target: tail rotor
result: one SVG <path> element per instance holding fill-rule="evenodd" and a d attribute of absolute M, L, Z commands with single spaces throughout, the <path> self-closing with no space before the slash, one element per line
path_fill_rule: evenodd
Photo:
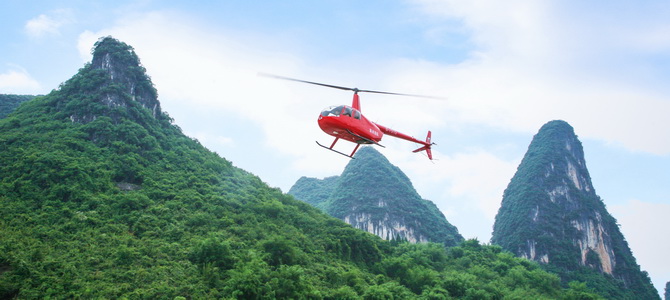
<path fill-rule="evenodd" d="M 432 156 L 431 146 L 436 144 L 431 142 L 431 131 L 428 131 L 428 132 L 425 143 L 422 144 L 425 145 L 413 151 L 415 153 L 422 151 L 426 151 L 427 154 L 429 159 L 431 160 L 433 159 Z"/>

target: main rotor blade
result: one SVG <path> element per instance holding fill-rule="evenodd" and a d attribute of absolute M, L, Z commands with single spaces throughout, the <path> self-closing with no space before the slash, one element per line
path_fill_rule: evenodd
<path fill-rule="evenodd" d="M 423 95 L 411 94 L 397 93 L 380 91 L 368 90 L 358 90 L 358 92 L 374 93 L 379 94 L 396 95 L 400 96 L 417 97 L 422 98 L 441 99 L 447 99 L 444 97 L 440 97 Z"/>
<path fill-rule="evenodd" d="M 303 80 L 292 78 L 281 76 L 263 73 L 259 73 L 260 76 L 268 77 L 278 79 L 293 81 L 305 83 L 322 86 L 327 87 L 344 90 L 353 91 L 359 91 L 358 89 L 333 85 L 315 82 Z"/>
<path fill-rule="evenodd" d="M 447 99 L 444 97 L 439 97 L 422 95 L 412 94 L 398 93 L 381 91 L 369 90 L 362 90 L 357 88 L 353 88 L 334 85 L 315 82 L 298 79 L 276 75 L 264 73 L 258 73 L 258 75 L 272 78 L 293 81 L 299 82 L 321 86 L 333 88 L 343 90 L 353 91 L 356 93 L 360 92 L 365 93 L 373 93 L 380 94 L 393 95 L 413 97 L 425 98 L 438 99 Z"/>

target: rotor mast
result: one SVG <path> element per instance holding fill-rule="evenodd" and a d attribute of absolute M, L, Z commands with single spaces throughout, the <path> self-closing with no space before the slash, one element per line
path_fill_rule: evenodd
<path fill-rule="evenodd" d="M 355 89 L 354 92 L 352 104 L 352 107 L 360 112 L 361 112 L 360 102 L 358 93 L 358 89 Z"/>

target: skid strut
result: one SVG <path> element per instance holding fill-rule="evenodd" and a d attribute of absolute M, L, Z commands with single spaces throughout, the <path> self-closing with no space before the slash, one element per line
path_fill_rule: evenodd
<path fill-rule="evenodd" d="M 336 137 L 330 147 L 325 146 L 316 141 L 317 144 L 321 147 L 342 155 L 350 158 L 354 159 L 354 155 L 359 148 L 361 144 L 373 144 L 377 145 L 381 147 L 385 147 L 384 146 L 374 141 L 354 133 L 349 130 L 346 130 L 348 134 L 360 139 L 356 144 L 356 146 L 350 155 L 348 155 L 344 153 L 337 150 L 333 149 L 335 145 L 340 138 Z"/>

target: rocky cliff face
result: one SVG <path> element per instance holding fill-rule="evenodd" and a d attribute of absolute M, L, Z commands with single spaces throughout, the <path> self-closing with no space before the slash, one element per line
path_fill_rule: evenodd
<path fill-rule="evenodd" d="M 134 51 L 132 47 L 111 37 L 103 37 L 95 45 L 92 62 L 86 65 L 77 76 L 86 78 L 77 84 L 62 85 L 61 88 L 71 89 L 78 92 L 79 97 L 83 96 L 87 98 L 85 102 L 89 107 L 76 107 L 58 107 L 64 111 L 71 111 L 72 113 L 69 117 L 73 122 L 82 123 L 88 123 L 103 115 L 118 121 L 123 114 L 134 113 L 139 109 L 132 109 L 136 106 L 149 109 L 154 118 L 161 118 L 162 114 L 156 90 Z M 71 102 L 72 98 L 62 102 Z M 76 82 L 71 79 L 70 83 Z"/>
<path fill-rule="evenodd" d="M 322 180 L 303 177 L 290 189 L 289 194 L 320 208 L 331 215 L 341 219 L 355 227 L 372 233 L 388 240 L 398 239 L 413 242 L 438 242 L 450 246 L 454 245 L 463 239 L 456 228 L 448 222 L 444 216 L 433 203 L 420 197 L 405 174 L 398 168 L 394 166 L 381 154 L 372 147 L 365 147 L 357 152 L 356 157 L 346 167 L 341 176 L 329 177 Z"/>
<path fill-rule="evenodd" d="M 395 239 L 408 241 L 412 243 L 425 242 L 430 242 L 427 236 L 416 231 L 414 228 L 422 226 L 420 222 L 415 222 L 412 224 L 408 224 L 404 222 L 406 220 L 398 220 L 393 218 L 387 213 L 380 219 L 372 214 L 370 213 L 352 213 L 345 216 L 344 221 L 356 228 L 358 228 L 374 234 L 381 237 L 386 240 L 391 240 Z M 380 203 L 380 207 L 386 206 L 384 203 Z"/>
<path fill-rule="evenodd" d="M 119 85 L 124 93 L 129 97 L 124 99 L 116 93 L 106 93 L 102 101 L 110 107 L 117 106 L 121 106 L 126 107 L 128 101 L 136 101 L 144 107 L 149 109 L 155 118 L 160 112 L 160 105 L 157 97 L 157 93 L 133 49 L 133 48 L 109 37 L 100 40 L 96 45 L 92 62 L 92 68 L 97 69 L 104 70 L 109 79 L 109 85 Z"/>
<path fill-rule="evenodd" d="M 603 274 L 611 275 L 623 284 L 620 288 L 634 288 L 651 295 L 653 288 L 646 274 L 641 272 L 614 218 L 608 213 L 602 200 L 597 196 L 587 169 L 582 146 L 570 125 L 563 121 L 553 121 L 544 125 L 533 139 L 523 160 L 504 193 L 501 207 L 496 217 L 492 238 L 492 242 L 520 256 L 552 266 L 564 274 L 585 268 Z"/>

